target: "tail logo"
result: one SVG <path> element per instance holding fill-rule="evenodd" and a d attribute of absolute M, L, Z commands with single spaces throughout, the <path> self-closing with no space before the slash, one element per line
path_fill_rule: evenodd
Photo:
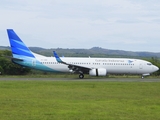
<path fill-rule="evenodd" d="M 12 29 L 7 29 L 7 31 L 9 39 L 12 52 L 13 56 L 18 55 L 20 55 L 30 57 L 34 57 L 34 56 L 30 50 L 29 49 L 18 36 Z"/>

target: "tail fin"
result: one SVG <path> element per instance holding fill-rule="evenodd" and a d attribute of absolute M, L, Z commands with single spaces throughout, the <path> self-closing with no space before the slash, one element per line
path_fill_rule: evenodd
<path fill-rule="evenodd" d="M 21 56 L 34 57 L 35 57 L 29 49 L 17 35 L 13 30 L 14 29 L 7 29 L 8 36 L 10 43 L 10 45 L 12 52 L 13 57 Z"/>

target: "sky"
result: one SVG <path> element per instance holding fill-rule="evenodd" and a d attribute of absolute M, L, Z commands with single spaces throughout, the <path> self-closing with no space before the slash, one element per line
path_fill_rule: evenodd
<path fill-rule="evenodd" d="M 56 48 L 73 48 L 78 49 L 80 48 L 89 49 L 93 47 L 99 47 L 107 49 L 119 50 L 134 51 L 160 52 L 160 0 L 42 0 L 44 1 L 36 0 L 1 0 L 0 9 L 0 46 L 10 46 L 7 34 L 6 29 L 14 29 L 14 30 L 27 46 L 31 47 Z"/>

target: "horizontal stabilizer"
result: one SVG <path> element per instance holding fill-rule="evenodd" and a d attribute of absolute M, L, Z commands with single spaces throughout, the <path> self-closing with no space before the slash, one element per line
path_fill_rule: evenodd
<path fill-rule="evenodd" d="M 23 61 L 23 59 L 17 58 L 15 58 L 11 56 L 2 55 L 3 57 L 16 61 Z"/>
<path fill-rule="evenodd" d="M 11 58 L 11 60 L 16 61 L 23 61 L 23 59 L 15 58 Z"/>

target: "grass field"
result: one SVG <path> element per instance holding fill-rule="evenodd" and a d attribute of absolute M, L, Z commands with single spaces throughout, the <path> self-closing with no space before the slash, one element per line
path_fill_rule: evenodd
<path fill-rule="evenodd" d="M 22 81 L 5 81 L 1 80 L 0 83 L 0 120 L 160 120 L 160 82 L 110 82 L 100 81 L 102 82 L 94 81 L 47 81 L 43 80 L 39 81 L 35 80 L 31 81 L 30 80 Z"/>

